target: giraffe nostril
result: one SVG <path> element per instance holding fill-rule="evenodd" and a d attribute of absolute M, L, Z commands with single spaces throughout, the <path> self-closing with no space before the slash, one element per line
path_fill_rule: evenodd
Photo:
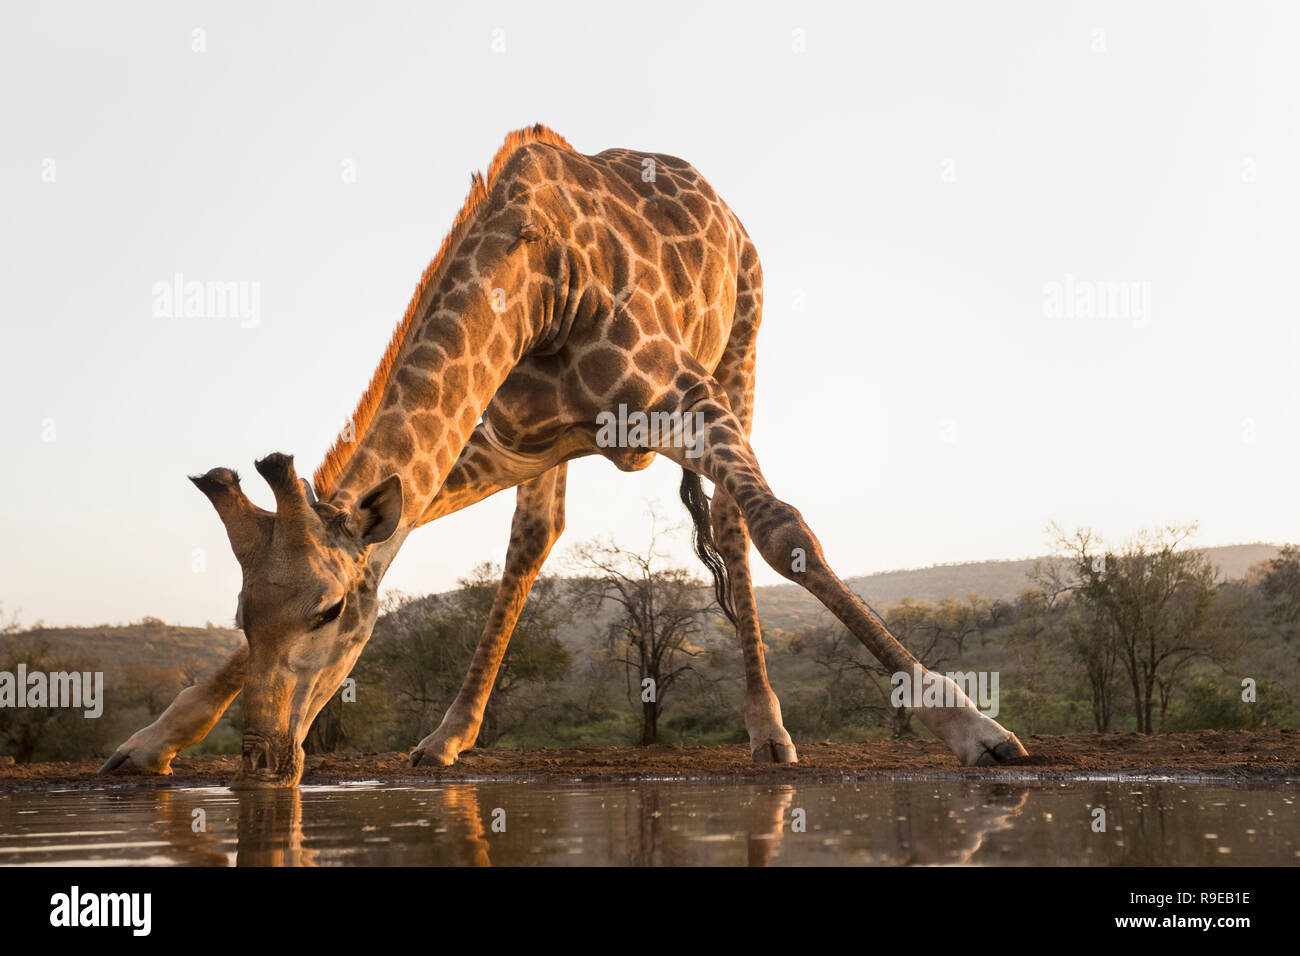
<path fill-rule="evenodd" d="M 246 737 L 243 743 L 242 752 L 242 768 L 245 773 L 251 774 L 272 769 L 271 751 L 270 744 L 259 737 Z"/>

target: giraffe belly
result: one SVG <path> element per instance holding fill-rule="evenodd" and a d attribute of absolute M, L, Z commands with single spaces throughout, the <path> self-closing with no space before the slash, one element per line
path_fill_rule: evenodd
<path fill-rule="evenodd" d="M 653 461 L 657 453 L 642 447 L 605 447 L 597 440 L 599 407 L 584 401 L 564 407 L 564 413 L 539 421 L 528 416 L 536 410 L 524 394 L 502 387 L 484 414 L 482 432 L 485 438 L 498 452 L 516 462 L 521 471 L 540 470 L 562 461 L 595 454 L 605 457 L 622 472 L 644 471 Z"/>

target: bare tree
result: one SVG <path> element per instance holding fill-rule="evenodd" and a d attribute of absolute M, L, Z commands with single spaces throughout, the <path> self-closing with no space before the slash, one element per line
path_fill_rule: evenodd
<path fill-rule="evenodd" d="M 1088 530 L 1067 534 L 1054 525 L 1050 529 L 1067 561 L 1059 565 L 1061 576 L 1094 623 L 1091 633 L 1097 640 L 1114 639 L 1116 653 L 1129 679 L 1139 733 L 1153 733 L 1157 707 L 1163 717 L 1177 681 L 1192 659 L 1226 660 L 1238 647 L 1228 628 L 1216 624 L 1211 612 L 1218 585 L 1216 571 L 1205 553 L 1185 547 L 1197 527 L 1193 524 L 1140 533 L 1121 551 L 1108 550 Z"/>
<path fill-rule="evenodd" d="M 640 700 L 642 721 L 641 744 L 648 745 L 658 741 L 658 726 L 668 691 L 689 674 L 698 675 L 696 665 L 706 652 L 700 642 L 708 610 L 717 606 L 711 588 L 682 568 L 664 567 L 666 556 L 659 551 L 662 536 L 653 513 L 649 546 L 642 553 L 625 549 L 611 542 L 593 541 L 578 545 L 571 554 L 571 563 L 583 573 L 575 582 L 577 600 L 595 611 L 612 604 L 615 614 L 607 632 L 611 660 L 623 668 L 629 699 Z"/>

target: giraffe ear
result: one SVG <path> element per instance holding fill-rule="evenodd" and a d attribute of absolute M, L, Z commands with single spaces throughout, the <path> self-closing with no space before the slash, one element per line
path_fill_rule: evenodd
<path fill-rule="evenodd" d="M 386 541 L 396 531 L 402 517 L 403 505 L 403 491 L 400 477 L 394 473 L 368 490 L 359 500 L 355 509 L 354 525 L 362 542 L 367 545 Z"/>

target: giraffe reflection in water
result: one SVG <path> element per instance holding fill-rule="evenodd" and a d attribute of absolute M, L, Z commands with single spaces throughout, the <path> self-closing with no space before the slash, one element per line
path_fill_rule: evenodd
<path fill-rule="evenodd" d="M 493 787 L 487 801 L 478 785 L 460 784 L 408 794 L 427 817 L 396 819 L 413 804 L 374 806 L 374 814 L 351 814 L 350 825 L 375 833 L 400 834 L 371 837 L 375 842 L 393 844 L 394 861 L 440 865 L 479 866 L 575 862 L 638 866 L 669 866 L 720 863 L 768 866 L 775 862 L 798 862 L 805 850 L 842 840 L 838 810 L 827 806 L 825 792 L 805 793 L 811 800 L 801 801 L 799 787 L 788 785 L 736 788 L 739 799 L 727 807 L 709 809 L 685 797 L 679 782 L 551 792 L 542 799 L 517 801 L 512 823 L 495 830 L 494 821 L 512 819 L 500 803 L 510 804 L 510 785 Z M 886 812 L 881 810 L 862 826 L 876 844 L 866 861 L 917 865 L 970 863 L 989 834 L 1010 828 L 1024 806 L 1030 791 L 1025 787 L 997 786 L 955 802 L 937 802 L 930 793 L 899 792 Z M 318 863 L 318 852 L 306 846 L 302 793 L 293 791 L 238 791 L 238 865 L 311 866 Z M 307 827 L 319 834 L 345 825 L 337 816 L 338 804 L 308 790 Z M 331 853 L 353 856 L 356 848 L 331 847 Z M 846 789 L 840 798 L 852 809 L 854 792 Z"/>
<path fill-rule="evenodd" d="M 311 867 L 317 865 L 317 852 L 306 847 L 303 826 L 303 809 L 301 792 L 295 789 L 238 791 L 238 848 L 235 861 L 237 866 L 292 866 Z"/>
<path fill-rule="evenodd" d="M 370 866 L 741 865 L 1293 865 L 1300 856 L 1300 815 L 1292 786 L 1216 786 L 1126 779 L 989 783 L 957 779 L 894 779 L 827 782 L 690 781 L 413 783 L 409 785 L 352 784 L 234 793 L 225 788 L 134 788 L 0 793 L 0 865 Z"/>
<path fill-rule="evenodd" d="M 990 834 L 1010 828 L 1028 800 L 1029 790 L 1022 786 L 995 785 L 986 792 L 973 794 L 946 806 L 941 814 L 932 813 L 936 801 L 909 789 L 897 791 L 895 799 L 898 849 L 901 862 L 910 865 L 969 864 Z M 920 825 L 913 825 L 920 813 Z M 928 806 L 918 806 L 923 800 Z"/>

